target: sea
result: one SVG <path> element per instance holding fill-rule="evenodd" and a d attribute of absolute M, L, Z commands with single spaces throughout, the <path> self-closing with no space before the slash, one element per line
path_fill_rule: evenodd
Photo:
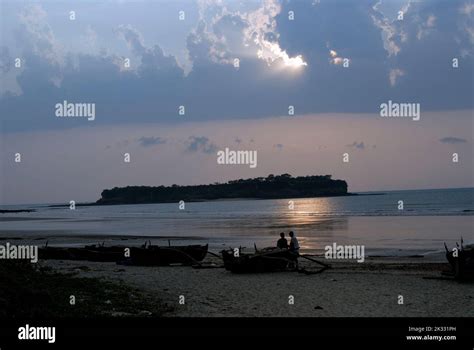
<path fill-rule="evenodd" d="M 184 209 L 180 209 L 179 203 L 98 206 L 77 206 L 75 210 L 63 207 L 51 207 L 50 204 L 1 206 L 0 209 L 36 209 L 30 213 L 0 213 L 0 239 L 34 237 L 39 240 L 52 236 L 72 242 L 75 236 L 92 243 L 111 237 L 134 237 L 140 241 L 150 240 L 154 244 L 209 244 L 211 250 L 217 251 L 230 247 L 244 247 L 248 248 L 274 246 L 281 232 L 294 231 L 303 251 L 318 254 L 324 253 L 325 247 L 334 243 L 342 245 L 364 245 L 366 255 L 383 256 L 410 256 L 435 254 L 444 251 L 444 241 L 452 248 L 462 237 L 465 244 L 474 243 L 474 188 L 456 189 L 389 191 L 359 193 L 353 196 L 264 200 L 243 199 L 185 203 Z"/>

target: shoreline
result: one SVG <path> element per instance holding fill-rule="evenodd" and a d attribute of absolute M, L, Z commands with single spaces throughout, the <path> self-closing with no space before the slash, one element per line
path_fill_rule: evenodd
<path fill-rule="evenodd" d="M 210 253 L 219 254 L 224 249 L 234 248 L 240 246 L 244 252 L 253 252 L 255 243 L 260 250 L 273 244 L 266 245 L 261 241 L 246 245 L 233 244 L 231 240 L 221 241 L 213 237 L 189 236 L 134 235 L 112 234 L 86 234 L 74 233 L 67 231 L 63 232 L 51 233 L 48 231 L 41 233 L 37 231 L 26 235 L 24 231 L 10 231 L 4 232 L 0 231 L 0 245 L 9 242 L 14 245 L 34 245 L 42 248 L 47 242 L 50 247 L 82 247 L 86 245 L 102 244 L 106 246 L 114 246 L 137 247 L 142 245 L 149 241 L 153 244 L 165 247 L 171 245 L 208 244 Z M 397 249 L 390 247 L 367 247 L 365 257 L 371 259 L 403 259 L 407 258 L 418 259 L 422 258 L 426 261 L 433 262 L 445 261 L 444 249 L 441 245 L 438 250 L 402 249 Z M 324 246 L 316 248 L 302 248 L 301 253 L 314 255 L 320 258 L 324 258 Z"/>

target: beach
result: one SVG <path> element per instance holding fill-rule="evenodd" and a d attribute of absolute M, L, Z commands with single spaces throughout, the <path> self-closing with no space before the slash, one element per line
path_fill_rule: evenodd
<path fill-rule="evenodd" d="M 34 212 L 7 213 L 1 215 L 0 244 L 23 244 L 54 247 L 81 247 L 92 244 L 111 246 L 138 247 L 146 242 L 161 246 L 208 245 L 209 252 L 218 255 L 224 249 L 241 247 L 248 252 L 276 245 L 280 232 L 295 231 L 303 254 L 311 254 L 332 267 L 318 274 L 308 275 L 295 272 L 282 272 L 250 274 L 234 274 L 222 268 L 222 261 L 209 253 L 204 261 L 215 267 L 197 269 L 189 266 L 151 267 L 117 265 L 107 262 L 40 260 L 37 264 L 66 275 L 72 273 L 77 278 L 96 278 L 139 290 L 145 296 L 137 314 L 157 314 L 149 305 L 163 304 L 164 313 L 158 312 L 159 316 L 174 317 L 455 317 L 474 317 L 474 285 L 451 280 L 441 273 L 450 269 L 445 256 L 444 241 L 451 250 L 463 236 L 465 245 L 474 242 L 473 188 L 448 190 L 400 191 L 356 196 L 294 199 L 295 210 L 289 210 L 287 199 L 223 201 L 187 203 L 184 212 L 174 203 L 78 207 L 74 210 L 43 205 L 14 207 L 5 209 L 34 209 Z M 325 248 L 334 244 L 362 247 L 365 253 L 363 261 L 334 259 L 324 259 Z M 105 309 L 107 315 L 117 315 L 113 305 L 103 305 L 103 301 L 92 298 L 90 308 Z M 300 266 L 312 272 L 321 266 L 300 258 Z M 396 204 L 401 197 L 405 202 L 404 210 L 400 211 Z"/>
<path fill-rule="evenodd" d="M 164 314 L 165 317 L 474 317 L 474 283 L 462 283 L 442 277 L 441 271 L 449 269 L 448 264 L 440 259 L 410 258 L 369 258 L 363 263 L 344 261 L 330 262 L 332 267 L 319 274 L 307 275 L 295 272 L 282 272 L 251 274 L 234 274 L 222 268 L 198 269 L 187 266 L 155 267 L 121 266 L 114 263 L 104 263 L 81 261 L 42 261 L 39 263 L 62 273 L 73 273 L 79 277 L 94 277 L 110 281 L 120 282 L 160 299 L 170 311 Z M 146 311 L 148 300 L 144 300 L 141 307 Z M 311 268 L 316 266 L 301 262 L 304 267 Z M 403 304 L 399 304 L 399 295 L 403 296 Z M 294 299 L 294 304 L 290 304 L 291 295 Z"/>

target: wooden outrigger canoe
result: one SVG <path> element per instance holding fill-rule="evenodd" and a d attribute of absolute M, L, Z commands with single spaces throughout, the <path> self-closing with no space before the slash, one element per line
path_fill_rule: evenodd
<path fill-rule="evenodd" d="M 40 259 L 79 260 L 101 262 L 114 262 L 127 265 L 154 266 L 164 266 L 174 264 L 192 265 L 201 262 L 207 254 L 208 250 L 208 245 L 171 246 L 165 247 L 144 244 L 142 247 L 134 247 L 116 246 L 106 247 L 102 245 L 89 245 L 82 248 L 49 247 L 39 248 L 39 255 Z M 128 248 L 130 254 L 126 254 Z"/>
<path fill-rule="evenodd" d="M 474 280 L 474 244 L 464 246 L 462 238 L 461 239 L 461 244 L 456 243 L 458 247 L 451 250 L 448 249 L 445 242 L 446 257 L 452 269 L 452 273 L 456 279 L 461 280 L 471 279 Z"/>
<path fill-rule="evenodd" d="M 208 250 L 208 244 L 204 245 L 172 246 L 165 247 L 149 245 L 149 246 L 138 248 L 134 247 L 130 248 L 130 257 L 123 260 L 121 263 L 128 265 L 151 266 L 165 266 L 174 264 L 191 265 L 198 264 L 206 257 Z"/>
<path fill-rule="evenodd" d="M 298 257 L 298 255 L 286 249 L 272 248 L 265 248 L 261 250 L 256 250 L 255 253 L 242 253 L 240 248 L 238 254 L 233 249 L 223 250 L 222 255 L 225 269 L 234 273 L 247 273 L 266 272 L 281 271 L 286 270 L 291 263 L 295 263 Z"/>
<path fill-rule="evenodd" d="M 73 254 L 71 250 L 73 248 L 55 247 L 50 247 L 46 246 L 44 247 L 40 247 L 38 252 L 39 254 L 39 258 L 43 260 L 47 260 L 51 259 L 58 260 L 75 260 Z"/>
<path fill-rule="evenodd" d="M 83 248 L 73 247 L 50 247 L 46 246 L 39 249 L 39 258 L 46 260 L 50 259 L 55 260 L 77 260 L 103 262 L 116 262 L 122 260 L 124 257 L 124 252 L 126 247 L 105 247 L 98 245 L 91 245 Z"/>

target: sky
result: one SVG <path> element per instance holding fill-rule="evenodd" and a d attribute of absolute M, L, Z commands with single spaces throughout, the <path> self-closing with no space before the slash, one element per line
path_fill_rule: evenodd
<path fill-rule="evenodd" d="M 348 182 L 350 191 L 474 187 L 473 106 L 474 2 L 465 0 L 387 1 L 360 0 L 172 1 L 0 1 L 0 204 L 43 203 L 98 200 L 101 190 L 115 186 L 142 185 L 200 184 L 283 173 L 298 175 L 330 174 Z M 258 151 L 258 166 L 217 164 L 216 152 L 225 149 Z M 387 102 L 419 104 L 421 118 L 381 118 L 380 105 Z M 95 104 L 95 118 L 58 118 L 55 105 L 62 102 Z M 124 153 L 130 153 L 131 162 L 124 162 Z M 453 153 L 458 153 L 459 162 L 452 162 Z M 15 162 L 16 153 L 21 154 L 21 162 Z M 349 154 L 349 162 L 343 162 L 344 153 Z"/>

